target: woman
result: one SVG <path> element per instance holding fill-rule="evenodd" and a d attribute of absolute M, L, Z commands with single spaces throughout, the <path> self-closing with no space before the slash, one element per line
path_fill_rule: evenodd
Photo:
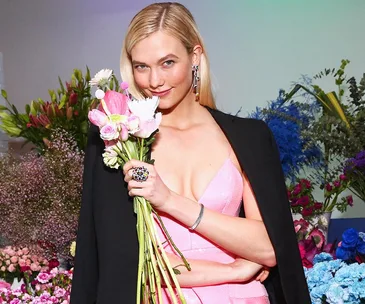
<path fill-rule="evenodd" d="M 103 144 L 96 129 L 91 127 L 85 163 L 83 200 L 80 218 L 71 304 L 135 303 L 138 250 L 135 227 L 136 222 L 130 198 L 137 195 L 147 198 L 162 217 L 171 235 L 191 265 L 192 272 L 180 267 L 181 274 L 177 276 L 189 304 L 259 303 L 310 303 L 286 195 L 286 189 L 276 146 L 270 131 L 263 122 L 233 117 L 216 110 L 211 90 L 208 60 L 204 46 L 191 13 L 179 3 L 155 3 L 145 8 L 136 15 L 129 26 L 122 51 L 121 64 L 122 78 L 130 84 L 130 91 L 134 96 L 160 96 L 159 110 L 164 115 L 152 152 L 154 166 L 133 160 L 124 165 L 123 172 L 107 169 L 102 162 Z M 137 181 L 135 168 L 145 167 L 149 174 L 145 181 Z M 172 265 L 182 264 L 170 247 L 166 246 Z M 165 294 L 164 303 L 171 303 Z"/>

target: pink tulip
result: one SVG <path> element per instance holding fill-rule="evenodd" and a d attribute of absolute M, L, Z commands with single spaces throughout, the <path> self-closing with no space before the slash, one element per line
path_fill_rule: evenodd
<path fill-rule="evenodd" d="M 119 139 L 122 141 L 126 141 L 128 139 L 129 135 L 127 127 L 123 124 L 121 126 L 121 130 L 119 135 Z"/>
<path fill-rule="evenodd" d="M 112 114 L 117 114 L 124 115 L 127 113 L 128 107 L 128 103 L 129 98 L 125 95 L 124 94 L 109 90 L 105 93 L 104 100 L 107 107 L 107 110 Z M 106 112 L 102 107 L 103 106 L 100 106 L 100 110 Z"/>
<path fill-rule="evenodd" d="M 100 111 L 96 109 L 92 109 L 94 110 L 89 111 L 88 116 L 89 120 L 95 125 L 99 127 L 103 127 L 108 121 L 108 119 L 104 112 Z"/>

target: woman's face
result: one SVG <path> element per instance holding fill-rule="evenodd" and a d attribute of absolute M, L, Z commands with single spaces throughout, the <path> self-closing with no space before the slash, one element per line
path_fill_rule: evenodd
<path fill-rule="evenodd" d="M 200 49 L 199 45 L 195 48 L 192 54 L 188 54 L 183 44 L 177 39 L 161 31 L 153 34 L 136 44 L 131 51 L 132 67 L 135 81 L 138 87 L 148 96 L 156 96 L 160 97 L 160 101 L 159 108 L 162 110 L 174 107 L 192 93 L 192 64 L 199 64 Z"/>

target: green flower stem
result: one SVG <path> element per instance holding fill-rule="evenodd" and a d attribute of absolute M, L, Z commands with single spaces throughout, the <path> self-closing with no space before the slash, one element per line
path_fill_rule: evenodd
<path fill-rule="evenodd" d="M 139 304 L 141 303 L 141 298 L 142 274 L 145 261 L 144 256 L 145 250 L 144 246 L 145 244 L 144 240 L 145 236 L 144 230 L 143 219 L 141 204 L 135 202 L 139 199 L 135 197 L 134 202 L 137 208 L 137 235 L 139 243 L 139 261 L 138 265 L 137 284 L 137 292 L 136 303 Z"/>
<path fill-rule="evenodd" d="M 336 194 L 331 204 L 329 204 L 329 207 L 324 210 L 326 211 L 332 211 L 336 205 L 339 194 Z"/>
<path fill-rule="evenodd" d="M 157 275 L 158 275 L 155 270 L 155 266 L 152 261 L 153 251 L 150 250 L 150 238 L 146 236 L 146 242 L 145 246 L 146 250 L 146 257 L 147 261 L 146 266 L 146 270 L 148 274 L 150 290 L 149 292 L 150 294 L 150 299 L 153 304 L 157 304 L 157 287 L 156 283 L 157 279 Z"/>
<path fill-rule="evenodd" d="M 184 266 L 186 267 L 188 271 L 192 271 L 191 270 L 190 264 L 189 264 L 184 256 L 178 248 L 172 239 L 165 226 L 161 218 L 156 211 L 152 208 L 152 211 L 156 216 L 163 230 L 167 237 L 167 239 L 164 243 L 168 240 L 173 247 L 184 262 Z"/>
<path fill-rule="evenodd" d="M 160 249 L 161 254 L 166 265 L 168 271 L 177 291 L 182 304 L 186 304 L 186 301 L 181 289 L 175 273 L 167 256 L 163 246 L 159 238 L 157 233 L 156 226 L 152 225 L 153 230 L 157 243 L 157 244 Z M 152 223 L 154 223 L 154 218 L 152 213 L 150 211 L 149 215 Z"/>
<path fill-rule="evenodd" d="M 171 296 L 174 304 L 178 303 L 174 292 L 166 274 L 164 265 L 165 265 L 178 290 L 180 288 L 175 276 L 175 281 L 174 278 L 175 274 L 171 266 L 163 248 L 161 245 L 157 236 L 157 232 L 154 226 L 154 220 L 146 205 L 149 204 L 144 198 L 140 198 L 143 202 L 141 203 L 142 207 L 142 210 L 145 221 L 146 226 L 152 242 L 160 270 Z M 179 295 L 182 303 L 186 303 L 180 289 Z"/>

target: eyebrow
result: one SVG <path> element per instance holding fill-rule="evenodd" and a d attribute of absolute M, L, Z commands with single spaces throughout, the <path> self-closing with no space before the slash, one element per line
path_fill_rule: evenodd
<path fill-rule="evenodd" d="M 179 58 L 175 55 L 171 53 L 159 59 L 158 62 L 159 63 L 163 62 L 170 58 L 178 59 Z M 144 62 L 133 60 L 132 63 L 134 65 L 136 65 L 141 64 L 139 65 L 145 64 Z"/>

